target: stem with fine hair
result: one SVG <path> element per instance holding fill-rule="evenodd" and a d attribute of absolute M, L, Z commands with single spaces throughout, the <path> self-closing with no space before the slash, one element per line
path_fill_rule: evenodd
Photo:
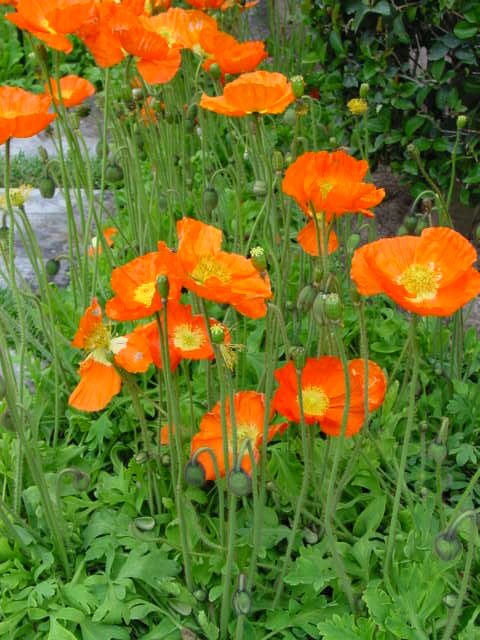
<path fill-rule="evenodd" d="M 412 315 L 410 322 L 409 340 L 411 346 L 413 361 L 412 375 L 410 381 L 410 389 L 407 413 L 407 421 L 401 455 L 400 464 L 388 535 L 383 570 L 385 583 L 389 592 L 392 592 L 391 583 L 389 573 L 391 566 L 400 503 L 404 480 L 410 440 L 413 428 L 415 415 L 415 405 L 416 389 L 419 372 L 419 353 L 416 336 L 417 326 L 417 316 Z"/>

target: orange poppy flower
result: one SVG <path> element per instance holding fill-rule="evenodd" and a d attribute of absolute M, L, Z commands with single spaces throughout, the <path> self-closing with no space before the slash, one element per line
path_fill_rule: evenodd
<path fill-rule="evenodd" d="M 150 15 L 158 10 L 163 11 L 168 10 L 171 6 L 171 0 L 144 0 L 144 13 Z"/>
<path fill-rule="evenodd" d="M 380 366 L 373 361 L 369 360 L 368 363 L 368 411 L 372 412 L 379 408 L 383 402 L 385 396 L 387 384 L 386 376 Z M 354 359 L 349 362 L 349 373 L 354 379 L 358 380 L 362 388 L 364 388 L 365 380 L 365 364 L 363 359 Z"/>
<path fill-rule="evenodd" d="M 234 81 L 225 85 L 223 96 L 210 97 L 203 93 L 200 102 L 202 108 L 224 115 L 239 117 L 253 113 L 268 114 L 278 114 L 283 112 L 295 99 L 290 82 L 281 73 L 262 71 L 257 71 L 241 75 Z"/>
<path fill-rule="evenodd" d="M 151 362 L 147 344 L 141 337 L 132 334 L 122 337 L 112 338 L 107 328 L 103 323 L 101 309 L 95 297 L 81 319 L 78 329 L 72 342 L 72 346 L 88 352 L 87 356 L 80 364 L 79 372 L 80 382 L 71 394 L 68 402 L 70 406 L 83 411 L 98 411 L 104 408 L 121 389 L 121 377 L 111 361 L 112 355 L 117 365 L 133 373 L 146 371 Z"/>
<path fill-rule="evenodd" d="M 265 395 L 254 391 L 245 391 L 234 394 L 234 410 L 237 433 L 237 447 L 238 453 L 246 439 L 251 441 L 255 460 L 258 460 L 259 450 L 263 437 L 265 414 Z M 193 437 L 191 445 L 191 457 L 199 448 L 208 447 L 212 449 L 216 457 L 221 477 L 225 476 L 226 469 L 223 446 L 220 402 L 218 402 L 211 411 L 204 415 L 200 424 L 200 431 Z M 198 455 L 197 460 L 204 467 L 206 480 L 212 480 L 216 478 L 215 470 L 210 453 L 203 452 Z M 231 415 L 229 402 L 227 398 L 226 415 L 227 421 L 229 468 L 233 465 Z M 247 450 L 241 461 L 241 467 L 245 472 L 250 474 L 252 470 L 251 458 Z M 278 432 L 284 430 L 286 424 L 271 426 L 268 435 L 268 441 Z"/>
<path fill-rule="evenodd" d="M 339 358 L 331 356 L 324 356 L 320 358 L 308 358 L 301 375 L 302 396 L 305 420 L 307 424 L 319 424 L 321 430 L 330 435 L 340 435 L 346 396 L 345 378 L 342 364 Z M 300 422 L 300 415 L 296 371 L 293 361 L 275 371 L 275 377 L 280 385 L 273 398 L 273 408 L 293 422 Z M 350 370 L 350 404 L 346 428 L 346 435 L 351 436 L 358 432 L 364 423 L 364 409 L 362 380 L 360 375 L 354 375 Z"/>
<path fill-rule="evenodd" d="M 239 255 L 221 251 L 222 231 L 214 227 L 190 218 L 184 218 L 176 223 L 179 240 L 177 258 L 184 271 L 184 286 L 204 298 L 217 302 L 231 304 L 242 314 L 252 318 L 263 317 L 266 313 L 266 300 L 272 297 L 269 279 L 258 272 L 251 260 Z"/>
<path fill-rule="evenodd" d="M 48 124 L 54 120 L 56 115 L 48 112 L 51 102 L 50 96 L 34 94 L 19 88 L 4 86 L 0 86 L 0 144 L 2 144 L 12 137 L 26 138 L 34 135 L 43 130 Z"/>
<path fill-rule="evenodd" d="M 147 29 L 151 30 L 167 39 L 170 46 L 190 49 L 196 53 L 204 53 L 201 48 L 200 39 L 203 29 L 216 30 L 217 26 L 216 20 L 200 11 L 192 10 L 186 10 L 179 8 L 172 8 L 167 11 L 151 17 L 144 16 L 140 18 L 142 25 Z"/>
<path fill-rule="evenodd" d="M 239 74 L 254 71 L 261 61 L 268 56 L 264 43 L 260 41 L 239 42 L 232 36 L 217 30 L 212 30 L 204 29 L 200 36 L 200 45 L 209 55 L 203 66 L 208 71 L 213 63 L 218 64 L 222 73 L 235 74 Z"/>
<path fill-rule="evenodd" d="M 161 298 L 157 291 L 157 280 L 160 275 L 168 275 L 169 285 L 169 294 L 168 299 L 176 301 L 179 299 L 182 285 L 181 275 L 175 254 L 169 250 L 165 243 L 159 242 L 157 251 L 146 254 L 114 269 L 111 276 L 111 285 L 116 295 L 106 303 L 106 313 L 109 318 L 116 320 L 134 320 L 150 316 L 162 308 Z"/>
<path fill-rule="evenodd" d="M 85 79 L 75 75 L 68 75 L 61 78 L 59 82 L 60 86 L 60 95 L 64 106 L 68 108 L 79 105 L 85 100 L 90 97 L 95 93 L 95 88 L 92 83 Z M 58 84 L 55 78 L 50 78 L 51 82 L 52 96 L 55 103 L 60 103 L 59 99 Z M 47 82 L 45 88 L 46 93 L 50 92 Z"/>
<path fill-rule="evenodd" d="M 92 238 L 90 246 L 88 249 L 88 254 L 91 258 L 96 253 L 101 256 L 102 252 L 102 246 L 99 242 L 96 236 Z M 109 247 L 112 247 L 114 243 L 113 238 L 118 232 L 118 229 L 114 227 L 107 227 L 103 232 L 104 237 L 106 242 Z"/>
<path fill-rule="evenodd" d="M 320 236 L 318 240 L 315 225 L 315 223 L 312 219 L 297 235 L 297 240 L 305 252 L 311 255 L 318 256 L 322 254 L 324 250 L 322 236 L 322 231 L 320 228 L 319 231 Z M 330 254 L 337 250 L 339 245 L 337 236 L 333 230 L 330 230 L 328 238 L 328 245 L 327 250 L 329 255 Z M 319 250 L 318 241 L 320 239 L 320 248 Z"/>
<path fill-rule="evenodd" d="M 420 315 L 447 316 L 452 314 L 480 293 L 480 273 L 472 266 L 477 258 L 476 249 L 463 236 L 450 228 L 437 227 L 425 229 L 420 237 L 410 236 L 383 239 L 363 246 L 356 250 L 352 259 L 351 275 L 361 295 L 373 295 L 384 293 L 404 309 Z"/>
<path fill-rule="evenodd" d="M 147 342 L 150 356 L 155 366 L 160 369 L 163 369 L 163 362 L 161 352 L 158 325 L 155 320 L 144 325 L 137 326 L 133 333 L 139 336 L 141 340 L 145 340 Z M 169 358 L 171 371 L 175 370 L 181 361 L 182 357 L 180 353 L 177 349 L 173 348 L 169 340 Z"/>
<path fill-rule="evenodd" d="M 196 9 L 200 10 L 215 9 L 220 9 L 223 4 L 225 0 L 186 0 L 187 3 Z"/>
<path fill-rule="evenodd" d="M 368 170 L 368 163 L 363 160 L 359 161 L 340 150 L 330 153 L 325 151 L 315 152 L 308 152 L 299 157 L 286 170 L 282 186 L 283 191 L 294 198 L 298 204 L 307 215 L 325 214 L 329 222 L 334 215 L 338 216 L 347 213 L 361 213 L 369 217 L 374 217 L 369 208 L 376 206 L 384 199 L 385 193 L 383 189 L 377 189 L 375 185 L 363 182 L 365 176 Z"/>
<path fill-rule="evenodd" d="M 7 14 L 5 18 L 21 29 L 29 32 L 52 48 L 68 53 L 72 52 L 73 46 L 66 35 L 74 32 L 83 24 L 91 18 L 94 13 L 94 0 L 34 0 L 18 0 L 15 13 Z"/>
<path fill-rule="evenodd" d="M 136 57 L 136 63 L 138 71 L 145 81 L 151 84 L 160 84 L 168 82 L 176 75 L 181 63 L 181 56 L 178 48 L 170 48 L 166 39 L 157 33 L 143 27 L 140 22 L 134 26 L 120 27 L 116 29 L 122 46 L 128 53 Z"/>

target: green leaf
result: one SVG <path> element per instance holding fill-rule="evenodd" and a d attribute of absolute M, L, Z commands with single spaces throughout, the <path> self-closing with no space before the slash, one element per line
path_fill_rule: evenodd
<path fill-rule="evenodd" d="M 449 49 L 444 43 L 440 42 L 435 42 L 432 46 L 428 52 L 428 60 L 435 61 L 443 59 L 446 54 L 449 50 Z"/>
<path fill-rule="evenodd" d="M 381 589 L 379 589 L 380 580 L 370 581 L 361 598 L 365 601 L 370 614 L 375 623 L 383 626 L 386 618 L 391 611 L 392 603 L 390 596 Z"/>
<path fill-rule="evenodd" d="M 319 623 L 317 627 L 320 632 L 324 634 L 323 640 L 371 640 L 375 637 L 376 627 L 375 622 L 360 619 L 358 627 L 352 615 L 346 614 L 342 616 L 336 615 L 332 616 L 331 621 Z"/>
<path fill-rule="evenodd" d="M 85 621 L 81 624 L 82 640 L 130 640 L 130 633 L 125 629 L 115 625 L 100 624 L 90 621 Z"/>
<path fill-rule="evenodd" d="M 391 12 L 391 10 L 390 3 L 385 0 L 381 0 L 377 4 L 372 7 L 370 7 L 370 11 L 377 14 L 384 16 L 389 16 Z"/>
<path fill-rule="evenodd" d="M 52 616 L 50 619 L 50 627 L 49 634 L 47 640 L 77 640 L 74 634 L 64 627 L 58 623 L 58 621 Z"/>
<path fill-rule="evenodd" d="M 455 25 L 454 30 L 454 34 L 460 39 L 466 39 L 471 38 L 476 35 L 478 31 L 478 27 L 466 21 L 460 21 Z"/>
<path fill-rule="evenodd" d="M 174 577 L 179 573 L 180 569 L 177 563 L 173 560 L 169 559 L 164 552 L 157 550 L 144 555 L 136 547 L 130 553 L 127 559 L 120 569 L 118 579 L 132 578 L 140 580 L 157 589 L 159 588 L 159 582 L 166 577 Z"/>
<path fill-rule="evenodd" d="M 317 545 L 316 547 L 300 548 L 300 556 L 295 561 L 284 579 L 285 583 L 295 586 L 300 585 L 311 585 L 316 592 L 321 591 L 333 578 L 335 574 L 332 568 L 330 559 L 324 557 L 324 552 L 321 546 Z"/>
<path fill-rule="evenodd" d="M 370 535 L 377 530 L 384 516 L 386 505 L 386 496 L 382 495 L 375 497 L 372 501 L 357 518 L 354 525 L 353 532 L 356 536 Z"/>
<path fill-rule="evenodd" d="M 423 125 L 425 121 L 424 117 L 419 115 L 415 115 L 407 120 L 404 126 L 404 130 L 407 136 L 411 137 L 413 133 L 417 130 Z"/>
<path fill-rule="evenodd" d="M 329 41 L 332 48 L 336 55 L 341 57 L 345 56 L 345 50 L 341 38 L 337 30 L 331 30 L 329 37 Z"/>

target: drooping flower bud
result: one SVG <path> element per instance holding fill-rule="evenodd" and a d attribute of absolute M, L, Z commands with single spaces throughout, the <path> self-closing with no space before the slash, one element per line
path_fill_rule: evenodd
<path fill-rule="evenodd" d="M 325 299 L 325 315 L 327 319 L 335 322 L 339 320 L 342 316 L 343 308 L 342 303 L 338 294 L 334 293 L 328 293 Z"/>
<path fill-rule="evenodd" d="M 203 205 L 206 213 L 211 213 L 216 207 L 218 203 L 219 198 L 218 197 L 218 193 L 211 185 L 204 190 L 203 197 Z"/>
<path fill-rule="evenodd" d="M 266 196 L 267 192 L 267 188 L 266 183 L 262 180 L 256 180 L 254 183 L 253 188 L 253 192 L 256 197 L 261 198 Z"/>
<path fill-rule="evenodd" d="M 50 199 L 54 197 L 55 193 L 55 183 L 50 176 L 46 176 L 39 182 L 39 189 L 40 193 L 43 198 Z"/>
<path fill-rule="evenodd" d="M 297 301 L 297 308 L 299 312 L 303 313 L 307 313 L 311 309 L 315 299 L 317 295 L 317 290 L 312 284 L 308 284 L 301 290 L 298 296 Z"/>
<path fill-rule="evenodd" d="M 252 481 L 251 476 L 246 473 L 243 469 L 239 468 L 240 469 L 234 469 L 229 473 L 228 478 L 228 487 L 232 494 L 238 497 L 242 497 L 246 496 L 250 494 L 252 490 Z"/>
<path fill-rule="evenodd" d="M 461 544 L 455 531 L 451 529 L 440 533 L 439 533 L 435 540 L 434 547 L 437 554 L 440 559 L 446 562 L 449 562 L 455 559 L 459 554 L 461 550 Z"/>
<path fill-rule="evenodd" d="M 186 465 L 184 475 L 186 483 L 191 486 L 196 487 L 202 487 L 205 483 L 206 479 L 205 475 L 205 471 L 203 467 L 200 463 L 195 460 L 190 460 Z"/>

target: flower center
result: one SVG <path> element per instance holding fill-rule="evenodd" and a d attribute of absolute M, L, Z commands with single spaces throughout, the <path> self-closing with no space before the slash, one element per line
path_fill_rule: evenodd
<path fill-rule="evenodd" d="M 325 199 L 328 195 L 329 191 L 330 192 L 334 185 L 332 183 L 328 182 L 325 180 L 318 182 L 318 188 L 320 192 L 322 198 Z"/>
<path fill-rule="evenodd" d="M 156 291 L 156 284 L 153 280 L 152 282 L 142 284 L 136 288 L 134 295 L 134 300 L 139 303 L 146 307 L 150 307 L 154 296 Z"/>
<path fill-rule="evenodd" d="M 418 302 L 435 298 L 439 286 L 440 274 L 435 272 L 433 263 L 428 265 L 414 264 L 406 269 L 397 279 L 397 283 L 402 285 L 413 298 L 413 301 Z"/>
<path fill-rule="evenodd" d="M 94 351 L 98 349 L 108 349 L 110 344 L 110 337 L 109 333 L 107 329 L 103 324 L 99 324 L 94 328 L 90 334 L 85 340 L 85 351 Z"/>
<path fill-rule="evenodd" d="M 237 425 L 237 440 L 240 447 L 245 440 L 250 440 L 254 446 L 258 436 L 258 430 L 257 426 L 253 423 L 242 423 Z"/>
<path fill-rule="evenodd" d="M 174 346 L 183 351 L 190 351 L 198 349 L 205 343 L 205 337 L 200 328 L 188 324 L 184 324 L 175 328 L 173 335 L 173 340 Z"/>
<path fill-rule="evenodd" d="M 305 414 L 317 416 L 323 416 L 326 412 L 330 403 L 328 396 L 322 388 L 318 386 L 311 386 L 302 389 L 302 396 L 304 412 Z"/>
<path fill-rule="evenodd" d="M 209 278 L 214 277 L 224 283 L 228 282 L 230 278 L 230 274 L 227 268 L 218 260 L 214 256 L 208 255 L 204 255 L 199 261 L 191 275 L 194 280 L 203 285 Z"/>

